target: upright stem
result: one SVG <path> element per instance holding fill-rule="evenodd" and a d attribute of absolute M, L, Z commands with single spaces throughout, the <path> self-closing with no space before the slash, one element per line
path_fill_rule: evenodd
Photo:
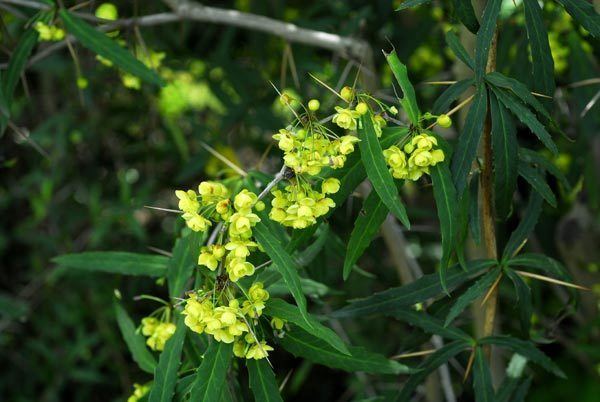
<path fill-rule="evenodd" d="M 480 205 L 485 253 L 487 258 L 497 259 L 497 254 L 495 224 L 495 219 L 493 207 L 493 178 L 491 134 L 491 112 L 488 104 L 488 110 L 483 135 L 483 145 L 482 156 L 483 160 L 480 178 Z M 498 287 L 495 287 L 485 304 L 483 328 L 483 336 L 490 336 L 493 332 L 497 309 Z M 490 72 L 495 70 L 496 64 L 497 32 L 494 36 L 489 55 L 486 71 Z M 491 357 L 491 349 L 487 348 L 486 353 L 489 360 Z"/>

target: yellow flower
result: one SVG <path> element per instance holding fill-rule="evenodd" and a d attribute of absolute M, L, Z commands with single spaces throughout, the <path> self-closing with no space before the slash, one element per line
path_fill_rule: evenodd
<path fill-rule="evenodd" d="M 137 402 L 139 401 L 147 395 L 151 388 L 149 384 L 139 385 L 141 384 L 135 383 L 133 384 L 134 388 L 133 394 L 128 397 L 127 402 Z"/>
<path fill-rule="evenodd" d="M 351 130 L 355 130 L 357 127 L 357 122 L 356 120 L 359 116 L 358 112 L 352 110 L 348 108 L 343 108 L 336 105 L 335 109 L 337 113 L 333 117 L 332 122 L 340 127 L 344 129 Z"/>
<path fill-rule="evenodd" d="M 355 136 L 347 135 L 340 137 L 340 139 L 339 152 L 344 155 L 348 155 L 354 151 L 354 143 L 361 141 Z"/>
<path fill-rule="evenodd" d="M 285 324 L 285 321 L 277 317 L 272 317 L 270 324 L 273 329 L 280 331 L 282 330 Z"/>
<path fill-rule="evenodd" d="M 244 189 L 235 196 L 234 201 L 234 206 L 237 211 L 249 210 L 257 200 L 257 195 L 245 189 Z"/>
<path fill-rule="evenodd" d="M 248 240 L 242 239 L 233 239 L 225 245 L 225 249 L 231 252 L 230 255 L 239 258 L 243 258 L 249 256 L 251 249 L 255 249 L 258 245 L 256 242 Z"/>
<path fill-rule="evenodd" d="M 202 216 L 196 213 L 184 213 L 182 216 L 186 221 L 187 226 L 192 230 L 196 232 L 203 232 L 207 230 L 212 224 L 211 222 Z"/>
<path fill-rule="evenodd" d="M 245 358 L 247 345 L 244 341 L 240 340 L 234 343 L 233 348 L 233 352 L 236 357 L 241 358 Z"/>
<path fill-rule="evenodd" d="M 198 202 L 196 193 L 192 190 L 184 191 L 180 190 L 176 190 L 175 193 L 179 201 L 178 208 L 184 212 L 189 213 L 196 213 L 200 207 L 200 203 Z"/>
<path fill-rule="evenodd" d="M 334 178 L 328 178 L 322 182 L 322 192 L 326 194 L 333 194 L 338 192 L 340 188 L 340 182 L 338 179 Z"/>
<path fill-rule="evenodd" d="M 252 359 L 259 360 L 268 357 L 268 352 L 274 350 L 272 347 L 266 344 L 266 341 L 260 341 L 262 342 L 252 345 L 246 354 L 246 359 Z"/>
<path fill-rule="evenodd" d="M 198 265 L 204 265 L 212 271 L 214 271 L 218 266 L 219 261 L 221 260 L 225 253 L 225 248 L 221 245 L 211 245 L 206 247 L 202 247 L 198 260 Z"/>
<path fill-rule="evenodd" d="M 340 93 L 340 95 L 346 102 L 350 103 L 353 99 L 354 95 L 354 91 L 351 87 L 347 86 L 346 86 L 344 87 L 343 87 Z"/>
<path fill-rule="evenodd" d="M 355 109 L 356 111 L 359 115 L 363 115 L 367 113 L 368 111 L 368 105 L 364 102 L 360 102 L 356 105 Z"/>
<path fill-rule="evenodd" d="M 141 331 L 144 336 L 151 336 L 155 331 L 159 323 L 158 319 L 154 317 L 146 317 L 141 320 L 142 326 Z"/>
<path fill-rule="evenodd" d="M 250 300 L 255 301 L 263 302 L 269 299 L 269 293 L 264 288 L 264 284 L 261 282 L 255 282 L 250 288 L 248 292 L 248 293 Z"/>

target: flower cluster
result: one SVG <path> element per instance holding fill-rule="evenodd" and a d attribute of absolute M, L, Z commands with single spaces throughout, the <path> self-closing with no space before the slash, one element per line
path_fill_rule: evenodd
<path fill-rule="evenodd" d="M 41 41 L 62 41 L 65 37 L 65 31 L 57 26 L 52 25 L 48 25 L 41 21 L 37 21 L 34 25 L 34 29 L 38 32 L 38 39 Z"/>
<path fill-rule="evenodd" d="M 151 384 L 147 384 L 141 385 L 137 383 L 134 383 L 134 392 L 128 397 L 127 402 L 138 402 L 142 400 L 149 392 L 151 388 Z"/>
<path fill-rule="evenodd" d="M 434 149 L 438 144 L 437 139 L 433 136 L 424 133 L 415 136 L 406 143 L 402 149 L 397 146 L 393 146 L 383 151 L 384 156 L 394 178 L 401 179 L 406 179 L 416 181 L 424 174 L 429 174 L 429 167 L 443 161 L 445 156 L 441 149 Z"/>
<path fill-rule="evenodd" d="M 162 351 L 166 343 L 175 332 L 176 328 L 174 323 L 161 321 L 154 317 L 146 317 L 142 319 L 141 328 L 142 334 L 147 337 L 146 343 L 153 351 Z"/>
<path fill-rule="evenodd" d="M 274 349 L 263 340 L 258 340 L 256 332 L 250 327 L 250 323 L 256 321 L 262 314 L 265 307 L 265 303 L 269 298 L 269 294 L 263 287 L 262 282 L 256 282 L 249 289 L 244 300 L 231 297 L 225 292 L 221 292 L 217 296 L 214 291 L 202 292 L 195 292 L 187 299 L 183 313 L 185 317 L 185 324 L 193 331 L 201 334 L 205 333 L 212 336 L 217 342 L 234 343 L 234 353 L 237 357 L 249 359 L 261 359 L 267 357 L 269 351 Z"/>
<path fill-rule="evenodd" d="M 206 231 L 214 222 L 220 221 L 223 225 L 223 231 L 218 243 L 206 246 L 201 248 L 198 260 L 198 264 L 206 267 L 213 272 L 223 263 L 230 280 L 236 282 L 243 277 L 252 275 L 255 269 L 254 265 L 246 260 L 249 254 L 259 246 L 252 238 L 252 229 L 260 219 L 252 210 L 260 211 L 264 209 L 264 203 L 258 200 L 257 195 L 245 189 L 241 191 L 231 200 L 227 189 L 223 184 L 216 182 L 202 182 L 199 186 L 197 195 L 193 190 L 183 191 L 179 190 L 175 192 L 179 200 L 179 208 L 184 212 L 183 217 L 190 228 L 195 231 Z M 223 241 L 225 232 L 227 236 L 227 241 Z"/>
<path fill-rule="evenodd" d="M 315 223 L 317 218 L 328 213 L 329 209 L 335 207 L 335 202 L 326 195 L 338 192 L 341 184 L 337 178 L 329 178 L 321 182 L 321 192 L 314 190 L 310 184 L 306 182 L 287 186 L 284 191 L 278 190 L 273 191 L 272 208 L 269 215 L 271 219 L 284 225 L 299 229 L 305 228 Z"/>
<path fill-rule="evenodd" d="M 270 218 L 286 226 L 297 228 L 304 228 L 316 223 L 316 218 L 326 214 L 336 203 L 326 195 L 338 192 L 340 184 L 338 180 L 331 178 L 324 180 L 319 176 L 325 168 L 338 169 L 343 167 L 349 154 L 355 150 L 355 145 L 359 140 L 353 131 L 358 128 L 358 118 L 369 110 L 365 102 L 360 102 L 353 108 L 354 91 L 348 87 L 344 87 L 339 95 L 348 103 L 347 107 L 336 106 L 331 120 L 334 125 L 346 131 L 341 136 L 315 118 L 321 104 L 317 99 L 310 100 L 304 114 L 300 115 L 294 111 L 297 121 L 288 127 L 280 130 L 273 137 L 284 154 L 283 159 L 285 166 L 294 174 L 288 186 L 271 191 L 274 196 Z M 294 100 L 288 93 L 281 96 L 282 104 L 291 104 Z M 314 187 L 317 181 L 321 181 L 321 190 L 317 191 Z"/>

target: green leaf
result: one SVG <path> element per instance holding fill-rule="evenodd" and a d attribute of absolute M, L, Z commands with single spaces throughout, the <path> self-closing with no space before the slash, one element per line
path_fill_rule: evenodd
<path fill-rule="evenodd" d="M 412 124 L 418 127 L 419 123 L 420 113 L 417 102 L 414 88 L 408 77 L 407 67 L 402 63 L 400 61 L 395 51 L 393 51 L 385 56 L 394 75 L 400 86 L 404 96 L 400 99 L 400 103 L 406 112 Z"/>
<path fill-rule="evenodd" d="M 531 50 L 533 73 L 533 87 L 536 91 L 549 96 L 553 96 L 555 91 L 554 70 L 554 63 L 549 43 L 548 33 L 544 25 L 541 8 L 537 0 L 524 0 L 525 25 Z"/>
<path fill-rule="evenodd" d="M 363 206 L 355 222 L 348 244 L 344 262 L 343 275 L 344 280 L 346 280 L 355 264 L 377 234 L 381 225 L 385 220 L 389 211 L 375 190 L 372 190 L 364 202 Z"/>
<path fill-rule="evenodd" d="M 178 369 L 180 364 L 182 351 L 187 328 L 184 322 L 184 317 L 176 313 L 177 319 L 177 325 L 175 333 L 167 341 L 163 350 L 160 355 L 158 364 L 154 374 L 154 381 L 148 399 L 149 402 L 170 402 L 173 397 L 177 380 Z"/>
<path fill-rule="evenodd" d="M 125 310 L 116 299 L 114 303 L 115 314 L 120 331 L 127 346 L 132 355 L 133 360 L 136 362 L 140 369 L 148 373 L 153 374 L 157 364 L 156 360 L 145 344 L 145 339 L 142 334 L 138 333 L 133 322 Z"/>
<path fill-rule="evenodd" d="M 7 111 L 9 111 L 17 84 L 27 64 L 30 55 L 34 48 L 37 44 L 39 35 L 37 31 L 33 27 L 36 21 L 49 22 L 52 17 L 51 12 L 40 12 L 35 15 L 28 23 L 29 28 L 23 33 L 17 45 L 13 51 L 9 60 L 5 76 L 3 77 L 2 88 Z M 8 123 L 8 118 L 9 112 L 4 115 L 0 115 L 0 136 L 1 138 Z"/>
<path fill-rule="evenodd" d="M 338 318 L 347 317 L 356 317 L 374 314 L 395 314 L 402 311 L 408 306 L 423 302 L 433 298 L 439 297 L 443 292 L 438 274 L 428 274 L 404 286 L 392 288 L 365 298 L 353 301 L 348 306 L 336 311 L 331 315 Z M 473 260 L 468 262 L 466 271 L 461 269 L 458 264 L 450 268 L 446 280 L 448 289 L 452 289 L 457 286 L 465 282 L 469 278 L 478 274 L 485 269 L 497 264 L 496 260 Z"/>
<path fill-rule="evenodd" d="M 544 126 L 540 123 L 532 112 L 522 103 L 512 95 L 506 92 L 493 87 L 491 87 L 498 100 L 503 104 L 524 124 L 528 127 L 549 150 L 555 154 L 558 154 L 558 150 L 550 135 Z"/>
<path fill-rule="evenodd" d="M 340 190 L 336 193 L 329 197 L 335 202 L 336 206 L 341 206 L 361 182 L 365 180 L 367 174 L 364 166 L 362 162 L 360 152 L 353 152 L 348 158 L 343 168 L 330 171 L 323 174 L 324 177 L 334 177 L 340 180 Z M 383 149 L 388 148 L 399 141 L 409 133 L 408 128 L 404 127 L 385 127 L 382 131 L 382 135 L 380 139 L 380 144 Z M 332 213 L 332 209 L 328 215 Z"/>
<path fill-rule="evenodd" d="M 250 359 L 245 361 L 249 375 L 249 385 L 253 393 L 255 402 L 284 402 L 280 395 L 278 386 L 273 371 L 265 359 L 258 360 Z"/>
<path fill-rule="evenodd" d="M 417 368 L 417 372 L 409 377 L 408 381 L 404 385 L 400 393 L 395 400 L 398 402 L 408 402 L 416 389 L 427 377 L 432 372 L 458 354 L 466 349 L 468 349 L 470 344 L 468 342 L 459 340 L 447 344 L 426 358 Z"/>
<path fill-rule="evenodd" d="M 593 36 L 600 39 L 600 16 L 589 2 L 585 0 L 556 0 L 562 4 L 569 14 L 576 20 Z"/>
<path fill-rule="evenodd" d="M 200 248 L 201 238 L 205 236 L 205 233 L 195 232 L 191 232 L 187 236 L 177 239 L 173 250 L 173 255 L 168 263 L 167 278 L 169 286 L 169 294 L 171 298 L 175 298 L 180 297 L 185 290 L 185 286 L 192 274 L 194 269 L 197 265 L 198 257 Z"/>
<path fill-rule="evenodd" d="M 510 78 L 498 72 L 491 72 L 485 76 L 486 81 L 499 88 L 502 88 L 512 92 L 512 94 L 518 98 L 524 103 L 532 107 L 535 111 L 550 121 L 551 117 L 549 113 L 524 84 L 512 78 Z"/>
<path fill-rule="evenodd" d="M 521 267 L 532 268 L 544 273 L 547 273 L 556 276 L 560 279 L 567 282 L 572 281 L 572 277 L 564 266 L 556 260 L 543 254 L 527 253 L 523 253 L 511 258 L 507 262 L 507 264 L 512 267 Z"/>
<path fill-rule="evenodd" d="M 478 146 L 482 133 L 487 111 L 487 91 L 484 85 L 480 85 L 478 88 L 466 118 L 464 126 L 459 136 L 458 143 L 454 154 L 452 158 L 451 168 L 455 185 L 456 186 L 457 194 L 462 195 L 466 187 L 469 174 L 471 167 L 476 155 Z"/>
<path fill-rule="evenodd" d="M 297 327 L 293 327 L 281 340 L 282 346 L 295 356 L 304 358 L 315 363 L 321 364 L 329 367 L 344 370 L 349 372 L 362 371 L 369 373 L 393 374 L 408 373 L 411 369 L 395 361 L 389 360 L 382 355 L 370 352 L 360 347 L 349 346 L 350 355 L 343 354 L 332 347 L 326 342 Z"/>
<path fill-rule="evenodd" d="M 500 275 L 502 271 L 498 268 L 491 270 L 480 278 L 461 295 L 452 306 L 446 318 L 444 325 L 447 326 L 457 317 L 461 314 L 464 309 L 476 299 L 483 296 L 490 288 Z"/>
<path fill-rule="evenodd" d="M 450 30 L 446 33 L 445 38 L 447 43 L 450 48 L 455 55 L 460 60 L 468 67 L 472 70 L 474 70 L 474 61 L 472 57 L 468 53 L 461 43 L 459 39 L 453 31 Z M 455 2 L 462 2 L 462 0 L 455 0 Z M 461 81 L 474 81 L 471 79 L 466 80 Z"/>
<path fill-rule="evenodd" d="M 468 79 L 460 80 L 453 84 L 448 87 L 437 99 L 434 104 L 432 113 L 436 114 L 440 114 L 444 113 L 448 111 L 452 103 L 456 100 L 469 88 L 473 85 L 474 81 L 471 77 Z"/>
<path fill-rule="evenodd" d="M 509 214 L 511 210 L 513 194 L 516 188 L 518 173 L 518 148 L 516 128 L 512 119 L 509 113 L 498 101 L 495 96 L 490 96 L 490 102 L 492 125 L 492 141 L 494 172 L 494 180 L 495 208 L 498 219 L 505 219 Z"/>
<path fill-rule="evenodd" d="M 545 176 L 540 172 L 540 170 L 533 167 L 527 163 L 520 162 L 518 165 L 518 171 L 519 175 L 523 177 L 532 187 L 535 191 L 543 197 L 552 207 L 556 207 L 557 203 L 556 198 L 551 189 L 545 180 Z"/>
<path fill-rule="evenodd" d="M 0 117 L 8 119 L 10 116 L 10 109 L 8 100 L 4 93 L 3 86 L 1 85 L 2 81 L 2 78 L 0 74 Z"/>
<path fill-rule="evenodd" d="M 471 181 L 468 195 L 470 199 L 468 215 L 469 221 L 469 227 L 471 235 L 473 239 L 476 244 L 480 244 L 481 240 L 481 218 L 478 201 L 479 197 L 479 174 L 476 173 Z M 466 191 L 463 197 L 467 196 Z"/>
<path fill-rule="evenodd" d="M 566 192 L 571 192 L 571 186 L 568 180 L 563 172 L 551 161 L 541 154 L 535 151 L 525 148 L 521 147 L 518 152 L 520 160 L 535 165 L 540 168 L 544 170 L 555 177 L 558 181 L 563 187 Z"/>
<path fill-rule="evenodd" d="M 147 67 L 133 56 L 130 52 L 123 48 L 105 34 L 95 29 L 87 23 L 78 17 L 72 14 L 65 9 L 60 9 L 59 14 L 67 31 L 78 39 L 81 44 L 92 51 L 112 62 L 123 70 L 142 79 L 148 83 L 160 86 L 164 85 L 163 80 L 152 70 Z"/>
<path fill-rule="evenodd" d="M 529 378 L 524 379 L 515 391 L 512 399 L 511 402 L 524 402 L 532 382 L 532 377 L 527 377 Z"/>
<path fill-rule="evenodd" d="M 398 8 L 396 8 L 396 11 L 401 11 L 409 8 L 414 7 L 431 2 L 431 0 L 405 0 L 400 4 Z"/>
<path fill-rule="evenodd" d="M 494 402 L 495 398 L 490 369 L 485 358 L 484 353 L 481 347 L 477 347 L 475 351 L 475 356 L 473 370 L 473 382 L 476 402 Z"/>
<path fill-rule="evenodd" d="M 398 319 L 409 323 L 422 329 L 428 333 L 442 336 L 442 337 L 454 340 L 461 340 L 471 342 L 473 338 L 460 329 L 452 327 L 448 327 L 444 325 L 444 322 L 437 318 L 430 315 L 423 311 L 414 311 L 411 306 L 406 308 L 394 314 L 393 316 Z"/>
<path fill-rule="evenodd" d="M 233 352 L 232 344 L 228 344 L 221 342 L 213 341 L 210 345 L 204 356 L 203 360 L 195 375 L 195 379 L 191 388 L 189 401 L 218 401 L 224 388 L 226 387 L 226 378 L 227 372 L 232 360 Z"/>
<path fill-rule="evenodd" d="M 532 342 L 527 341 L 507 336 L 490 336 L 479 340 L 480 345 L 492 344 L 501 347 L 508 348 L 532 361 L 551 373 L 561 378 L 566 378 L 564 372 L 549 358 L 545 354 L 538 350 Z"/>
<path fill-rule="evenodd" d="M 458 233 L 458 220 L 459 214 L 457 209 L 458 205 L 457 195 L 448 166 L 448 162 L 444 161 L 443 163 L 439 163 L 434 166 L 430 167 L 430 175 L 432 180 L 434 196 L 441 228 L 442 240 L 442 255 L 439 270 L 441 285 L 446 290 L 446 285 L 445 278 L 450 258 L 456 247 L 456 237 Z"/>
<path fill-rule="evenodd" d="M 295 300 L 304 319 L 310 325 L 308 316 L 306 299 L 303 293 L 299 275 L 296 264 L 290 255 L 286 252 L 284 248 L 277 238 L 270 232 L 268 227 L 262 221 L 257 223 L 254 228 L 253 233 L 256 239 L 262 246 L 273 262 L 275 268 L 280 274 Z"/>
<path fill-rule="evenodd" d="M 66 254 L 53 258 L 52 261 L 60 266 L 73 270 L 86 271 L 98 271 L 128 275 L 138 275 L 154 277 L 165 276 L 168 262 L 168 258 L 160 255 L 141 254 L 125 252 L 109 252 L 87 252 L 72 254 Z"/>
<path fill-rule="evenodd" d="M 456 15 L 461 22 L 468 30 L 474 34 L 477 34 L 480 27 L 479 23 L 476 16 L 472 5 L 471 0 L 454 0 L 454 8 Z M 473 69 L 472 65 L 470 69 Z"/>
<path fill-rule="evenodd" d="M 344 354 L 350 354 L 348 348 L 342 339 L 332 330 L 323 325 L 309 314 L 310 327 L 309 326 L 297 307 L 288 303 L 281 299 L 271 299 L 267 301 L 264 314 L 271 317 L 277 317 L 283 319 L 296 325 L 318 338 L 322 339 L 335 349 Z"/>
<path fill-rule="evenodd" d="M 519 312 L 522 333 L 525 337 L 529 337 L 532 313 L 533 312 L 532 303 L 531 290 L 525 281 L 515 272 L 511 269 L 506 268 L 505 271 L 507 275 L 514 285 L 517 301 L 515 305 Z"/>
<path fill-rule="evenodd" d="M 503 252 L 503 261 L 510 259 L 518 250 L 529 235 L 533 231 L 541 213 L 542 200 L 537 193 L 531 191 L 529 202 L 523 214 L 523 218 L 515 230 L 511 235 L 507 243 Z"/>
<path fill-rule="evenodd" d="M 401 201 L 392 176 L 388 169 L 384 158 L 382 149 L 374 129 L 372 116 L 370 112 L 360 117 L 359 136 L 360 140 L 359 144 L 361 155 L 368 177 L 377 193 L 383 202 L 392 213 L 408 228 L 410 228 L 410 223 L 406 214 L 405 208 Z"/>
<path fill-rule="evenodd" d="M 502 0 L 488 0 L 482 15 L 481 26 L 476 36 L 475 55 L 475 75 L 478 82 L 481 82 L 485 74 L 488 57 L 492 42 L 496 29 L 496 25 L 502 2 Z"/>

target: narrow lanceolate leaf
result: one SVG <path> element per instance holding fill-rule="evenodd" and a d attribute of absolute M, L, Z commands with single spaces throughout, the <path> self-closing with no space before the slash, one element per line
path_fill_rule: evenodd
<path fill-rule="evenodd" d="M 564 281 L 571 282 L 572 280 L 571 276 L 565 267 L 561 263 L 554 259 L 543 254 L 527 253 L 522 253 L 508 260 L 508 265 L 512 267 L 521 267 L 532 268 L 544 273 L 546 273 L 555 276 Z"/>
<path fill-rule="evenodd" d="M 505 247 L 503 254 L 503 260 L 506 261 L 512 257 L 516 253 L 526 240 L 535 227 L 542 209 L 542 198 L 535 192 L 531 192 L 528 205 L 523 214 L 523 217 L 516 229 L 511 235 Z"/>
<path fill-rule="evenodd" d="M 2 81 L 2 77 L 0 74 L 0 117 L 4 118 L 8 118 L 10 114 L 10 110 L 8 101 L 6 96 L 5 96 L 3 87 L 1 83 L 4 81 Z"/>
<path fill-rule="evenodd" d="M 177 324 L 176 331 L 166 343 L 164 349 L 160 354 L 159 361 L 154 374 L 154 381 L 148 399 L 149 402 L 170 402 L 173 397 L 177 380 L 177 375 L 187 328 L 184 322 L 184 317 L 176 314 L 177 318 Z"/>
<path fill-rule="evenodd" d="M 388 215 L 388 209 L 374 189 L 364 201 L 363 207 L 356 220 L 349 240 L 343 268 L 343 277 L 346 281 L 355 264 L 377 234 L 381 225 Z"/>
<path fill-rule="evenodd" d="M 281 299 L 271 299 L 267 301 L 264 314 L 271 317 L 277 317 L 292 323 L 309 332 L 316 337 L 321 339 L 343 354 L 350 354 L 348 348 L 341 338 L 332 330 L 326 327 L 310 315 L 309 316 L 310 326 L 309 326 L 297 307 L 288 303 Z"/>
<path fill-rule="evenodd" d="M 398 82 L 403 93 L 403 97 L 400 99 L 400 103 L 407 114 L 410 120 L 413 125 L 418 125 L 419 123 L 420 112 L 418 106 L 415 93 L 414 88 L 408 77 L 407 67 L 402 63 L 400 61 L 395 51 L 393 51 L 385 56 L 395 78 Z"/>
<path fill-rule="evenodd" d="M 119 302 L 115 301 L 114 305 L 117 322 L 121 333 L 132 355 L 133 359 L 142 370 L 148 373 L 153 374 L 157 364 L 156 360 L 145 344 L 145 339 L 141 334 L 137 332 L 134 323 Z"/>
<path fill-rule="evenodd" d="M 471 0 L 454 0 L 454 7 L 456 15 L 463 25 L 470 31 L 476 35 L 480 27 L 472 5 Z"/>
<path fill-rule="evenodd" d="M 252 391 L 255 402 L 283 402 L 279 392 L 279 388 L 273 371 L 265 359 L 258 360 L 250 359 L 245 361 L 249 375 L 249 385 Z"/>
<path fill-rule="evenodd" d="M 344 370 L 349 372 L 362 371 L 370 373 L 393 374 L 407 373 L 412 371 L 410 368 L 395 361 L 390 360 L 379 354 L 368 351 L 360 347 L 349 347 L 350 355 L 343 354 L 330 346 L 328 343 L 299 328 L 292 328 L 281 340 L 282 346 L 295 356 L 304 358 L 315 363 L 321 364 L 329 367 Z"/>
<path fill-rule="evenodd" d="M 53 15 L 49 12 L 40 12 L 31 19 L 31 26 L 24 32 L 12 53 L 9 60 L 6 72 L 1 83 L 6 105 L 7 112 L 9 111 L 17 84 L 25 68 L 31 52 L 38 42 L 38 32 L 34 29 L 33 24 L 37 21 L 48 22 Z M 0 115 L 0 137 L 1 137 L 8 123 L 8 113 L 4 115 Z"/>
<path fill-rule="evenodd" d="M 457 58 L 463 62 L 467 66 L 472 70 L 474 70 L 474 61 L 472 57 L 468 53 L 461 43 L 459 39 L 453 31 L 449 30 L 445 36 L 446 41 L 448 45 Z M 457 1 L 463 1 L 461 0 L 454 0 Z"/>
<path fill-rule="evenodd" d="M 524 337 L 529 337 L 531 322 L 532 310 L 532 303 L 531 290 L 525 281 L 515 272 L 511 269 L 507 268 L 505 271 L 508 277 L 512 282 L 514 286 L 517 301 L 514 307 L 518 309 L 521 325 L 521 329 Z"/>
<path fill-rule="evenodd" d="M 470 199 L 468 215 L 469 221 L 469 227 L 471 235 L 473 239 L 476 244 L 480 244 L 481 240 L 481 216 L 478 204 L 479 190 L 479 175 L 475 174 L 470 184 L 469 191 L 464 193 L 463 197 L 469 196 Z"/>
<path fill-rule="evenodd" d="M 458 142 L 454 155 L 453 153 L 451 168 L 454 182 L 457 190 L 457 194 L 462 195 L 466 187 L 471 167 L 476 155 L 478 146 L 482 133 L 487 111 L 487 91 L 485 85 L 480 85 L 474 98 L 466 118 L 464 126 L 459 136 Z"/>
<path fill-rule="evenodd" d="M 392 176 L 388 169 L 384 158 L 382 149 L 374 129 L 372 116 L 370 112 L 360 117 L 359 136 L 360 140 L 359 144 L 362 160 L 366 170 L 368 177 L 377 193 L 383 202 L 392 213 L 409 229 L 410 225 L 405 208 L 401 201 Z"/>
<path fill-rule="evenodd" d="M 181 238 L 176 241 L 173 251 L 173 255 L 169 261 L 167 273 L 167 277 L 169 288 L 169 294 L 171 298 L 180 297 L 184 289 L 186 283 L 191 276 L 193 272 L 194 267 L 196 267 L 200 248 L 200 241 L 203 234 L 199 232 L 193 232 Z"/>
<path fill-rule="evenodd" d="M 533 167 L 530 164 L 522 162 L 518 164 L 518 171 L 519 175 L 523 177 L 532 187 L 535 191 L 541 195 L 551 206 L 556 207 L 557 201 L 555 196 L 545 179 L 545 176 L 540 170 Z"/>
<path fill-rule="evenodd" d="M 343 168 L 342 168 L 323 173 L 323 177 L 334 177 L 340 180 L 340 190 L 336 193 L 329 196 L 335 202 L 336 206 L 341 206 L 359 184 L 363 182 L 367 175 L 363 164 L 361 158 L 360 152 L 354 151 L 348 158 Z M 388 148 L 399 141 L 408 134 L 408 128 L 404 127 L 387 127 L 382 130 L 380 141 L 382 149 Z M 332 208 L 329 214 L 333 212 Z"/>
<path fill-rule="evenodd" d="M 591 3 L 586 0 L 557 0 L 566 9 L 568 13 L 596 38 L 600 38 L 600 15 L 595 10 Z"/>
<path fill-rule="evenodd" d="M 357 300 L 352 302 L 347 306 L 333 313 L 332 315 L 339 318 L 346 317 L 355 317 L 373 314 L 394 314 L 401 312 L 409 306 L 426 301 L 430 299 L 439 297 L 443 292 L 439 276 L 438 274 L 429 274 L 422 277 L 415 281 L 403 286 L 389 289 L 366 298 Z M 451 290 L 455 287 L 463 283 L 468 279 L 481 273 L 485 269 L 498 263 L 494 260 L 475 260 L 467 262 L 466 272 L 457 264 L 450 268 L 446 278 L 447 287 Z"/>
<path fill-rule="evenodd" d="M 222 392 L 225 385 L 227 372 L 231 362 L 233 353 L 232 344 L 228 344 L 214 341 L 210 345 L 205 354 L 202 362 L 195 375 L 195 379 L 191 387 L 189 401 L 219 401 Z"/>
<path fill-rule="evenodd" d="M 492 89 L 498 100 L 505 106 L 524 124 L 529 128 L 546 147 L 555 154 L 557 154 L 559 150 L 544 126 L 540 123 L 534 114 L 522 103 L 511 94 L 499 89 L 492 87 Z"/>
<path fill-rule="evenodd" d="M 486 3 L 481 22 L 481 27 L 477 33 L 475 51 L 475 73 L 478 83 L 482 80 L 485 73 L 489 53 L 496 28 L 497 20 L 501 6 L 503 0 L 490 0 Z"/>
<path fill-rule="evenodd" d="M 527 34 L 531 50 L 533 71 L 533 87 L 536 91 L 549 96 L 553 96 L 555 91 L 554 70 L 554 64 L 549 43 L 548 34 L 543 21 L 541 8 L 537 0 L 524 0 L 524 6 Z"/>
<path fill-rule="evenodd" d="M 60 9 L 59 14 L 67 31 L 74 36 L 84 46 L 99 55 L 109 60 L 126 72 L 136 76 L 150 84 L 163 85 L 163 80 L 153 71 L 147 67 L 133 56 L 130 52 L 123 48 L 117 43 L 105 34 L 95 29 L 87 23 L 66 10 L 67 9 Z"/>
<path fill-rule="evenodd" d="M 519 150 L 519 156 L 520 160 L 539 167 L 555 177 L 561 185 L 562 185 L 566 192 L 570 192 L 571 188 L 571 185 L 565 175 L 554 163 L 544 156 L 536 151 L 521 147 Z"/>
<path fill-rule="evenodd" d="M 306 299 L 303 293 L 299 275 L 296 264 L 290 255 L 286 251 L 278 239 L 270 232 L 268 227 L 261 220 L 254 228 L 253 232 L 256 239 L 262 246 L 273 262 L 275 268 L 281 275 L 290 292 L 294 298 L 305 321 L 309 324 Z"/>
<path fill-rule="evenodd" d="M 532 342 L 519 339 L 508 336 L 491 336 L 478 340 L 481 345 L 491 344 L 510 349 L 515 352 L 525 357 L 531 361 L 539 365 L 546 370 L 561 378 L 566 378 L 564 372 L 549 358 L 545 354 L 538 350 Z"/>
<path fill-rule="evenodd" d="M 438 98 L 435 102 L 433 108 L 433 114 L 441 114 L 447 112 L 454 101 L 455 101 L 469 88 L 473 85 L 474 81 L 472 78 L 457 81 L 457 82 L 449 86 Z"/>
<path fill-rule="evenodd" d="M 395 400 L 397 402 L 408 402 L 416 389 L 425 379 L 429 374 L 461 352 L 470 347 L 468 342 L 459 340 L 447 344 L 425 359 L 417 368 L 418 371 L 410 377 L 403 387 L 400 393 Z"/>
<path fill-rule="evenodd" d="M 398 8 L 396 8 L 396 11 L 399 11 L 414 7 L 431 2 L 431 0 L 407 0 L 402 2 Z"/>
<path fill-rule="evenodd" d="M 486 81 L 499 88 L 502 88 L 510 91 L 524 103 L 532 107 L 535 111 L 550 121 L 551 117 L 549 113 L 524 84 L 517 80 L 506 76 L 498 72 L 492 72 L 486 75 Z"/>
<path fill-rule="evenodd" d="M 494 402 L 495 398 L 490 369 L 481 347 L 477 347 L 475 352 L 475 356 L 473 368 L 473 383 L 476 402 Z"/>
<path fill-rule="evenodd" d="M 396 318 L 400 320 L 422 329 L 428 333 L 441 336 L 448 339 L 457 340 L 471 341 L 473 337 L 471 337 L 463 331 L 457 328 L 445 326 L 443 321 L 430 315 L 423 311 L 416 311 L 411 307 L 407 307 L 393 315 Z"/>
<path fill-rule="evenodd" d="M 430 173 L 433 185 L 433 189 L 440 225 L 442 237 L 442 256 L 439 269 L 441 285 L 446 290 L 446 284 L 445 280 L 446 272 L 450 258 L 456 247 L 456 237 L 458 233 L 458 219 L 459 215 L 458 206 L 458 201 L 456 192 L 447 161 L 445 161 L 430 168 Z"/>
<path fill-rule="evenodd" d="M 446 318 L 444 326 L 447 326 L 464 311 L 464 309 L 477 299 L 485 295 L 486 293 L 498 278 L 501 273 L 500 268 L 495 268 L 490 271 L 479 279 L 462 294 L 456 301 L 451 308 Z"/>
<path fill-rule="evenodd" d="M 125 252 L 82 252 L 84 253 L 66 254 L 55 257 L 52 261 L 60 266 L 71 270 L 88 271 L 97 271 L 129 275 L 136 275 L 156 277 L 165 276 L 168 258 L 160 255 L 140 254 Z"/>
<path fill-rule="evenodd" d="M 518 174 L 518 145 L 517 141 L 516 128 L 510 114 L 503 105 L 499 103 L 495 96 L 490 96 L 490 104 L 492 120 L 492 146 L 493 152 L 495 207 L 497 215 L 499 219 L 505 219 L 509 214 L 511 210 L 512 200 L 516 186 Z"/>

